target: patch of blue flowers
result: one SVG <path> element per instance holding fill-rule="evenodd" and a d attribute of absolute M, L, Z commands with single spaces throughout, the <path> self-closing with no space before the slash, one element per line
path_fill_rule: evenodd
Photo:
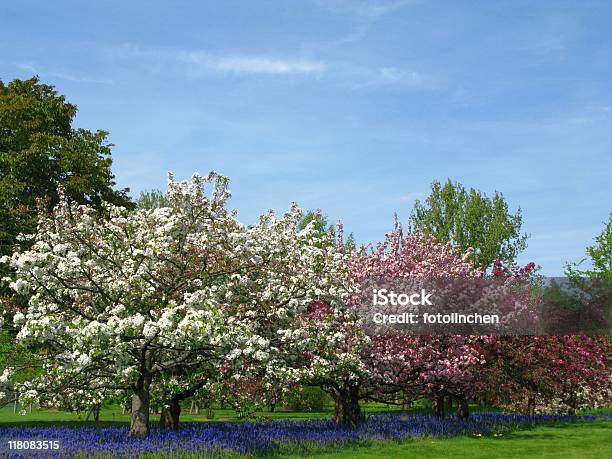
<path fill-rule="evenodd" d="M 465 421 L 453 416 L 442 419 L 427 415 L 382 414 L 371 416 L 354 428 L 339 427 L 331 420 L 280 421 L 251 423 L 184 423 L 178 432 L 164 431 L 154 428 L 147 438 L 127 438 L 128 428 L 121 426 L 96 428 L 92 427 L 0 427 L 0 455 L 18 458 L 33 457 L 32 451 L 8 451 L 8 440 L 60 440 L 60 450 L 41 453 L 37 457 L 70 457 L 137 458 L 144 455 L 158 455 L 164 457 L 217 457 L 227 455 L 272 455 L 284 452 L 302 452 L 318 448 L 337 447 L 374 441 L 398 441 L 431 437 L 440 438 L 481 434 L 487 435 L 540 423 L 564 421 L 591 420 L 597 417 L 589 415 L 544 415 L 528 416 L 500 413 L 474 413 Z"/>

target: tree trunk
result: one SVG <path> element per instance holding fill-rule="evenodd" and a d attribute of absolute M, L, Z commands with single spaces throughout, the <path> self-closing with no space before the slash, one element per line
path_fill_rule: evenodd
<path fill-rule="evenodd" d="M 464 395 L 456 398 L 457 404 L 457 416 L 461 419 L 468 419 L 469 415 L 470 415 L 468 402 Z"/>
<path fill-rule="evenodd" d="M 361 420 L 361 413 L 359 403 L 359 385 L 351 385 L 340 389 L 335 389 L 332 394 L 335 404 L 335 412 L 334 419 L 337 424 L 343 426 L 356 426 Z"/>
<path fill-rule="evenodd" d="M 531 416 L 535 415 L 535 397 L 533 396 L 528 396 L 527 401 L 527 413 L 530 417 Z"/>
<path fill-rule="evenodd" d="M 413 401 L 411 397 L 406 393 L 403 394 L 402 405 L 402 410 L 408 410 L 412 405 Z"/>
<path fill-rule="evenodd" d="M 163 429 L 172 430 L 176 431 L 179 430 L 179 422 L 181 410 L 180 401 L 176 398 L 171 398 L 167 407 L 165 404 L 162 409 L 160 420 L 160 428 Z"/>
<path fill-rule="evenodd" d="M 567 409 L 567 414 L 570 415 L 575 415 L 577 411 L 578 405 L 578 403 L 575 396 L 573 395 L 566 401 Z"/>
<path fill-rule="evenodd" d="M 444 417 L 444 396 L 442 395 L 436 395 L 432 400 L 432 414 L 437 417 Z"/>
<path fill-rule="evenodd" d="M 91 415 L 93 415 L 94 419 L 95 426 L 98 427 L 100 414 L 101 406 L 100 404 L 95 404 L 90 407 L 85 420 L 86 423 L 88 421 Z"/>
<path fill-rule="evenodd" d="M 146 436 L 149 432 L 150 399 L 149 389 L 148 385 L 136 390 L 132 396 L 131 423 L 129 436 L 134 437 Z"/>

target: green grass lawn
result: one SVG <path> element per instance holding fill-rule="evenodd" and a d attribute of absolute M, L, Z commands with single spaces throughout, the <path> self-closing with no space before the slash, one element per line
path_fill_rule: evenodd
<path fill-rule="evenodd" d="M 310 456 L 325 459 L 426 458 L 556 458 L 562 459 L 577 458 L 581 459 L 594 458 L 608 459 L 612 457 L 612 421 L 593 421 L 557 424 L 553 426 L 541 426 L 527 430 L 520 430 L 504 434 L 498 437 L 461 437 L 443 440 L 439 439 L 419 440 L 400 444 L 394 443 L 382 443 L 371 446 L 355 447 L 326 452 Z M 301 456 L 284 456 L 288 458 L 296 458 Z"/>
<path fill-rule="evenodd" d="M 87 413 L 83 412 L 78 413 L 72 412 L 34 408 L 31 413 L 20 415 L 18 410 L 14 415 L 12 405 L 0 408 L 0 424 L 34 424 L 39 425 L 71 422 L 76 424 L 83 423 Z M 212 418 L 207 418 L 205 410 L 201 409 L 199 414 L 189 414 L 189 407 L 185 406 L 182 410 L 181 417 L 181 422 L 203 422 L 242 421 L 235 410 L 214 408 Z M 279 410 L 274 412 L 262 411 L 254 413 L 257 418 L 280 419 L 313 419 L 333 416 L 333 405 L 329 405 L 325 411 L 312 412 Z M 129 424 L 131 417 L 127 414 L 122 414 L 119 406 L 115 405 L 102 407 L 100 418 L 100 423 L 124 423 Z M 400 407 L 378 403 L 370 403 L 362 403 L 362 411 L 366 414 L 394 411 L 400 411 Z M 414 413 L 430 413 L 431 409 L 428 403 L 419 401 L 411 409 L 403 412 Z M 495 408 L 470 404 L 471 412 L 486 411 L 497 411 Z M 159 420 L 159 415 L 150 415 L 154 423 Z M 89 421 L 93 426 L 93 421 Z"/>
<path fill-rule="evenodd" d="M 38 425 L 59 423 L 64 424 L 69 422 L 83 425 L 87 412 L 78 413 L 34 408 L 31 413 L 20 415 L 18 411 L 14 415 L 12 406 L 6 406 L 0 409 L 0 425 L 5 424 L 34 424 Z M 206 417 L 205 410 L 200 410 L 200 414 L 189 414 L 189 407 L 183 407 L 181 415 L 181 422 L 203 422 L 242 421 L 233 409 L 214 409 L 212 418 Z M 314 412 L 308 412 L 279 410 L 274 412 L 262 411 L 254 413 L 256 417 L 274 419 L 308 419 L 328 417 L 333 416 L 333 408 L 330 404 L 326 411 Z M 100 422 L 106 424 L 113 423 L 117 424 L 122 423 L 129 424 L 131 417 L 127 414 L 123 414 L 117 405 L 103 407 L 100 414 Z M 368 414 L 398 410 L 399 408 L 381 404 L 369 403 L 363 405 L 363 410 Z M 418 406 L 411 412 L 428 412 L 430 407 Z M 159 420 L 159 415 L 150 415 L 154 423 Z M 88 422 L 93 425 L 93 421 Z"/>
<path fill-rule="evenodd" d="M 5 407 L 0 410 L 0 425 L 6 424 L 15 425 L 53 425 L 57 424 L 93 425 L 93 416 L 86 424 L 84 420 L 88 413 L 84 412 L 79 413 L 62 411 L 35 409 L 25 415 L 13 414 L 13 407 Z M 188 409 L 184 409 L 180 417 L 181 422 L 214 422 L 231 421 L 235 422 L 242 421 L 234 410 L 228 409 L 215 409 L 213 418 L 207 418 L 205 413 L 202 409 L 199 414 L 189 414 Z M 260 417 L 268 417 L 274 419 L 303 419 L 329 417 L 333 415 L 333 411 L 317 412 L 278 411 L 272 413 L 262 411 L 255 414 Z M 129 424 L 130 420 L 129 414 L 122 414 L 120 408 L 113 406 L 103 408 L 100 413 L 100 424 Z M 150 419 L 154 422 L 159 421 L 159 415 L 152 414 Z"/>

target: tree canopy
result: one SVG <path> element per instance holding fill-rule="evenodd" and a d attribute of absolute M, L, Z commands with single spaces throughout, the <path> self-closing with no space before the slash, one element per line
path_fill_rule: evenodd
<path fill-rule="evenodd" d="M 453 183 L 450 179 L 443 186 L 436 180 L 431 184 L 431 193 L 424 202 L 416 201 L 411 217 L 412 229 L 431 235 L 440 243 L 449 243 L 463 252 L 473 248 L 471 259 L 475 266 L 485 270 L 491 266 L 496 259 L 508 263 L 513 262 L 518 254 L 526 248 L 527 234 L 521 234 L 522 218 L 520 207 L 514 214 L 509 211 L 509 206 L 502 194 L 496 191 L 493 197 L 489 197 L 485 194 L 472 188 L 467 190 L 459 183 Z"/>
<path fill-rule="evenodd" d="M 58 185 L 62 186 L 67 197 L 77 202 L 100 208 L 103 201 L 123 206 L 132 206 L 126 190 L 115 190 L 115 178 L 111 170 L 111 145 L 107 139 L 108 133 L 100 130 L 94 131 L 72 127 L 78 107 L 66 101 L 65 97 L 57 93 L 53 86 L 41 83 L 37 76 L 26 80 L 17 79 L 7 84 L 0 81 L 0 256 L 10 254 L 20 233 L 30 234 L 35 231 L 39 210 L 49 211 L 58 201 Z"/>

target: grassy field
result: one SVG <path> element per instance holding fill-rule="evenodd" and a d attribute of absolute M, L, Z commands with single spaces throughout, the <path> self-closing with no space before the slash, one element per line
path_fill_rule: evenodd
<path fill-rule="evenodd" d="M 597 458 L 606 459 L 612 457 L 612 421 L 592 421 L 588 422 L 568 423 L 551 426 L 542 426 L 527 430 L 521 430 L 504 434 L 497 437 L 463 437 L 441 440 L 420 440 L 401 444 L 383 443 L 371 446 L 348 448 L 335 451 L 325 451 L 310 457 L 326 459 L 425 458 L 561 458 L 565 459 L 574 458 L 580 459 Z M 303 456 L 284 456 L 293 459 Z"/>
<path fill-rule="evenodd" d="M 33 424 L 47 425 L 56 423 L 67 424 L 68 422 L 83 425 L 87 412 L 78 413 L 50 410 L 43 410 L 34 408 L 31 413 L 20 415 L 18 410 L 13 414 L 13 406 L 6 406 L 0 409 L 0 424 L 12 424 L 16 425 Z M 242 421 L 233 409 L 214 409 L 211 418 L 206 416 L 205 410 L 200 410 L 200 414 L 189 414 L 189 407 L 184 407 L 181 414 L 181 422 L 205 422 Z M 333 416 L 333 408 L 331 404 L 326 411 L 314 412 L 291 411 L 281 410 L 273 412 L 263 411 L 254 413 L 256 418 L 265 419 L 308 419 L 329 417 Z M 117 405 L 103 407 L 100 414 L 100 422 L 106 424 L 118 424 L 122 423 L 129 424 L 131 417 L 127 414 L 123 414 Z M 370 403 L 364 405 L 363 411 L 368 414 L 398 410 L 398 408 L 381 404 Z M 418 405 L 410 412 L 429 412 L 429 407 Z M 159 415 L 152 415 L 151 418 L 154 423 L 159 420 Z M 88 422 L 93 425 L 92 421 Z"/>
<path fill-rule="evenodd" d="M 87 414 L 85 411 L 79 413 L 44 409 L 44 410 L 34 408 L 31 413 L 20 415 L 18 410 L 14 414 L 12 405 L 0 408 L 0 424 L 13 424 L 17 425 L 32 424 L 48 425 L 58 423 L 65 424 L 69 422 L 82 425 Z M 255 418 L 266 419 L 305 419 L 328 418 L 333 416 L 333 405 L 329 405 L 325 411 L 308 412 L 300 411 L 289 411 L 282 409 L 274 412 L 262 411 L 254 413 Z M 182 408 L 181 422 L 205 422 L 242 421 L 234 410 L 215 408 L 212 413 L 212 417 L 207 417 L 205 410 L 201 409 L 199 414 L 189 414 L 189 406 Z M 100 414 L 100 422 L 106 424 L 118 424 L 122 423 L 129 424 L 131 417 L 127 414 L 122 414 L 120 407 L 116 405 L 102 407 Z M 366 414 L 372 414 L 393 411 L 400 411 L 400 407 L 378 403 L 364 403 L 361 410 Z M 431 413 L 431 408 L 427 403 L 417 402 L 414 407 L 404 412 L 413 413 Z M 497 411 L 492 407 L 471 404 L 469 409 L 473 412 L 486 411 Z M 159 420 L 159 415 L 150 415 L 154 423 Z M 89 421 L 93 426 L 93 421 Z"/>
<path fill-rule="evenodd" d="M 76 425 L 94 424 L 91 417 L 89 422 L 85 423 L 86 412 L 76 413 L 60 411 L 34 409 L 31 414 L 22 415 L 18 413 L 14 414 L 12 407 L 5 407 L 0 410 L 0 424 L 22 425 L 27 424 L 46 425 L 74 423 Z M 228 409 L 215 409 L 213 418 L 207 418 L 203 410 L 198 414 L 189 414 L 188 409 L 184 409 L 180 418 L 182 422 L 207 422 L 240 421 L 235 411 Z M 129 414 L 122 414 L 118 407 L 103 407 L 100 413 L 100 424 L 129 424 L 130 420 Z M 279 412 L 272 413 L 262 412 L 256 414 L 261 417 L 268 416 L 274 419 L 294 419 L 317 418 L 331 416 L 331 412 L 316 412 L 312 413 L 296 412 Z M 151 415 L 151 420 L 156 423 L 159 419 L 159 415 Z"/>

